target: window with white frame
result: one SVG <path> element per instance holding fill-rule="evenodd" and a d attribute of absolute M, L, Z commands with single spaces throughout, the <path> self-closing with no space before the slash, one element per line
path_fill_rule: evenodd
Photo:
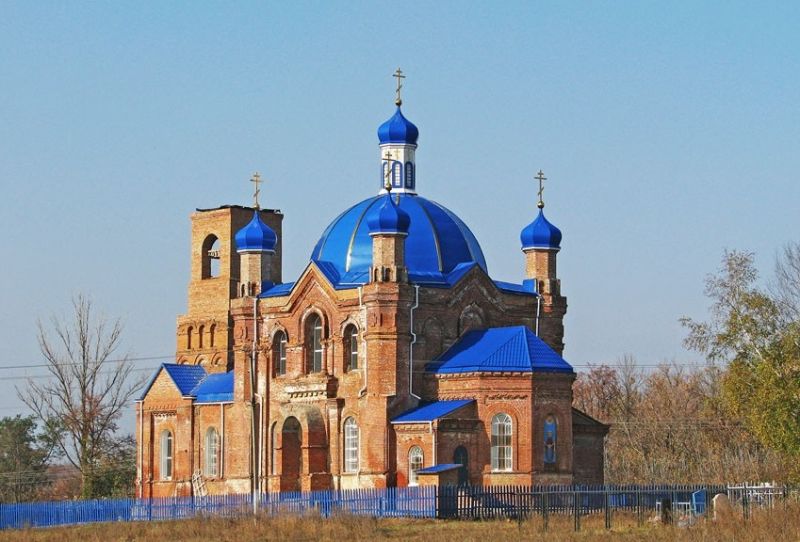
<path fill-rule="evenodd" d="M 348 371 L 358 369 L 358 333 L 356 327 L 353 325 L 348 325 L 344 334 L 345 356 L 345 370 Z"/>
<path fill-rule="evenodd" d="M 321 317 L 316 314 L 310 317 L 306 328 L 307 332 L 307 336 L 306 343 L 309 360 L 308 367 L 309 372 L 322 372 L 323 350 L 322 342 L 323 336 L 323 327 Z"/>
<path fill-rule="evenodd" d="M 344 472 L 349 473 L 357 472 L 359 467 L 359 432 L 357 424 L 354 418 L 350 417 L 344 422 Z"/>
<path fill-rule="evenodd" d="M 499 413 L 492 418 L 491 429 L 491 467 L 493 471 L 511 471 L 513 451 L 512 442 L 512 418 L 507 414 L 503 413 Z"/>
<path fill-rule="evenodd" d="M 286 374 L 286 348 L 287 342 L 286 335 L 282 330 L 276 333 L 273 342 L 273 364 L 275 376 L 280 376 Z"/>
<path fill-rule="evenodd" d="M 423 468 L 424 458 L 422 449 L 418 446 L 414 446 L 409 450 L 408 459 L 408 473 L 409 485 L 414 486 L 418 484 L 418 477 L 417 472 Z"/>
<path fill-rule="evenodd" d="M 161 432 L 160 443 L 160 478 L 163 480 L 169 480 L 172 478 L 173 466 L 173 436 L 170 430 L 165 430 Z"/>
<path fill-rule="evenodd" d="M 218 462 L 219 454 L 219 435 L 217 431 L 214 427 L 209 427 L 206 432 L 204 473 L 206 477 L 217 477 L 219 474 Z"/>

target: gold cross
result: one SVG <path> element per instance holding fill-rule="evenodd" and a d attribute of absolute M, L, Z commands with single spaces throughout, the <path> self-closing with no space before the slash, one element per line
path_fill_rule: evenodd
<path fill-rule="evenodd" d="M 386 155 L 384 157 L 387 163 L 386 173 L 384 174 L 385 179 L 384 186 L 388 193 L 392 189 L 390 177 L 392 172 L 392 163 L 393 161 L 391 152 L 387 151 Z"/>
<path fill-rule="evenodd" d="M 259 185 L 263 182 L 261 179 L 260 173 L 256 171 L 250 180 L 250 182 L 254 183 L 255 187 L 253 196 L 254 200 L 254 209 L 260 209 L 258 198 L 260 193 L 260 189 Z"/>
<path fill-rule="evenodd" d="M 543 174 L 542 170 L 539 170 L 538 174 L 534 177 L 539 181 L 538 200 L 537 207 L 541 209 L 544 207 L 543 197 L 542 199 L 544 189 L 543 182 L 547 179 Z"/>
<path fill-rule="evenodd" d="M 401 90 L 403 86 L 402 81 L 406 76 L 402 72 L 399 66 L 393 76 L 397 79 L 396 96 L 395 104 L 399 107 L 402 103 L 401 94 Z"/>

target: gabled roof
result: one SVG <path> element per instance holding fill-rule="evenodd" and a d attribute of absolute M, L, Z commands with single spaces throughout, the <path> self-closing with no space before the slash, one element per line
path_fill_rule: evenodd
<path fill-rule="evenodd" d="M 163 363 L 155 372 L 148 383 L 144 388 L 139 400 L 144 400 L 147 394 L 155 381 L 162 370 L 166 371 L 182 396 L 190 396 L 193 389 L 207 374 L 204 368 L 198 365 L 175 364 Z"/>
<path fill-rule="evenodd" d="M 447 415 L 475 401 L 471 399 L 465 400 L 448 400 L 422 404 L 416 408 L 406 412 L 393 419 L 390 423 L 402 423 L 431 422 Z"/>
<path fill-rule="evenodd" d="M 573 372 L 572 367 L 551 348 L 525 326 L 513 326 L 471 331 L 467 333 L 453 346 L 426 367 L 427 371 L 442 374 L 449 374 L 475 372 L 554 372 L 569 373 Z"/>
<path fill-rule="evenodd" d="M 195 396 L 195 403 L 208 403 L 229 402 L 233 402 L 233 371 L 225 373 L 213 373 L 208 375 L 196 385 L 189 395 Z"/>

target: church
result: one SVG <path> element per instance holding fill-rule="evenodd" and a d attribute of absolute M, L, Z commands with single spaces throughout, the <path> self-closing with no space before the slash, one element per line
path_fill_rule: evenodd
<path fill-rule="evenodd" d="M 507 235 L 521 235 L 520 281 L 516 284 L 491 279 L 480 245 L 468 226 L 447 207 L 424 197 L 424 183 L 418 184 L 416 159 L 419 129 L 402 114 L 399 69 L 395 112 L 378 129 L 380 171 L 364 198 L 333 219 L 312 248 L 307 268 L 292 282 L 282 277 L 282 212 L 259 206 L 257 173 L 254 206 L 226 205 L 197 211 L 191 215 L 191 263 L 187 313 L 178 317 L 176 359 L 158 368 L 136 403 L 137 472 L 136 489 L 138 497 L 414 486 L 448 471 L 461 484 L 602 484 L 604 440 L 608 427 L 572 407 L 573 368 L 562 358 L 566 298 L 562 295 L 556 262 L 563 234 L 543 214 L 541 171 L 538 208 Z"/>

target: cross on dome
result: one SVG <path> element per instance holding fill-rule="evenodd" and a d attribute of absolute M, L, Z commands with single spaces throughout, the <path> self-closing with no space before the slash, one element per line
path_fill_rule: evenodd
<path fill-rule="evenodd" d="M 543 199 L 543 195 L 544 187 L 543 182 L 548 179 L 544 175 L 542 170 L 540 169 L 538 173 L 534 178 L 538 180 L 539 186 L 538 195 L 538 199 L 537 208 L 542 209 L 545 205 Z"/>
<path fill-rule="evenodd" d="M 402 105 L 401 92 L 402 87 L 403 87 L 402 83 L 402 79 L 406 77 L 403 73 L 399 66 L 395 72 L 394 71 L 393 77 L 397 78 L 397 83 L 395 104 L 398 106 Z"/>
<path fill-rule="evenodd" d="M 259 202 L 258 198 L 260 193 L 260 187 L 259 185 L 263 182 L 261 178 L 260 173 L 256 171 L 250 180 L 255 186 L 253 195 L 254 205 L 254 209 L 260 209 Z"/>

